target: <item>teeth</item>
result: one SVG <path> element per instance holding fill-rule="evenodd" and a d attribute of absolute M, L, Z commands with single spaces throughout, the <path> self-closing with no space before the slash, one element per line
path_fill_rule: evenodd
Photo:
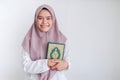
<path fill-rule="evenodd" d="M 47 26 L 41 26 L 44 28 L 45 27 L 49 27 Z"/>

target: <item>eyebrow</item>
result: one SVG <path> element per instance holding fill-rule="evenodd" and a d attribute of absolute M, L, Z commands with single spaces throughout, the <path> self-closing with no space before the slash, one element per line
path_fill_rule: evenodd
<path fill-rule="evenodd" d="M 45 16 L 48 17 L 53 17 L 51 16 Z M 42 16 L 37 16 L 40 17 L 44 17 Z"/>

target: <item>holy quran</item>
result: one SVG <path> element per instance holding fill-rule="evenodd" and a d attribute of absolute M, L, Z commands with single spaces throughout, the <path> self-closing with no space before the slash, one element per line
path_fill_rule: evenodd
<path fill-rule="evenodd" d="M 48 42 L 47 46 L 46 57 L 48 59 L 63 59 L 64 54 L 65 44 L 52 42 Z"/>

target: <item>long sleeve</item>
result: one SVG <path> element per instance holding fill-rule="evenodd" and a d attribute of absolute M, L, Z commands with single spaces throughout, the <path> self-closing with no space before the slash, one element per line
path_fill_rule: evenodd
<path fill-rule="evenodd" d="M 44 72 L 49 70 L 50 69 L 47 64 L 48 59 L 44 59 L 33 61 L 32 61 L 28 52 L 25 52 L 23 49 L 23 53 L 22 57 L 23 59 L 23 63 L 24 71 L 31 74 L 36 74 Z M 69 69 L 71 65 L 70 61 L 71 63 L 70 59 L 69 50 L 68 46 L 69 47 L 68 43 L 69 44 L 67 40 L 65 49 L 64 58 L 62 58 L 68 62 L 68 68 L 66 69 Z"/>
<path fill-rule="evenodd" d="M 68 41 L 67 40 L 65 49 L 64 58 L 63 59 L 68 62 L 68 68 L 66 69 L 70 69 L 71 68 L 71 64 L 70 53 L 70 46 Z"/>
<path fill-rule="evenodd" d="M 48 59 L 47 61 L 47 59 L 43 59 L 34 61 L 32 61 L 29 55 L 30 54 L 24 51 L 23 52 L 23 61 L 24 71 L 29 73 L 34 74 L 41 73 L 46 71 L 50 69 L 49 68 L 47 64 Z"/>

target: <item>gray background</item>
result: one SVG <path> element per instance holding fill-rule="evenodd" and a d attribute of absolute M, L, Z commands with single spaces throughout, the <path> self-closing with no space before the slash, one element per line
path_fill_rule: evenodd
<path fill-rule="evenodd" d="M 23 80 L 24 78 L 24 73 L 22 64 L 21 55 L 22 50 L 21 45 L 23 39 L 26 33 L 30 27 L 33 21 L 35 11 L 38 6 L 44 3 L 48 4 L 54 8 L 58 21 L 60 29 L 68 38 L 70 42 L 70 46 L 71 54 L 70 52 L 72 67 L 67 73 L 68 80 L 76 80 L 74 79 L 81 80 L 120 80 L 120 1 L 118 0 L 64 0 L 0 0 L 0 80 Z"/>

